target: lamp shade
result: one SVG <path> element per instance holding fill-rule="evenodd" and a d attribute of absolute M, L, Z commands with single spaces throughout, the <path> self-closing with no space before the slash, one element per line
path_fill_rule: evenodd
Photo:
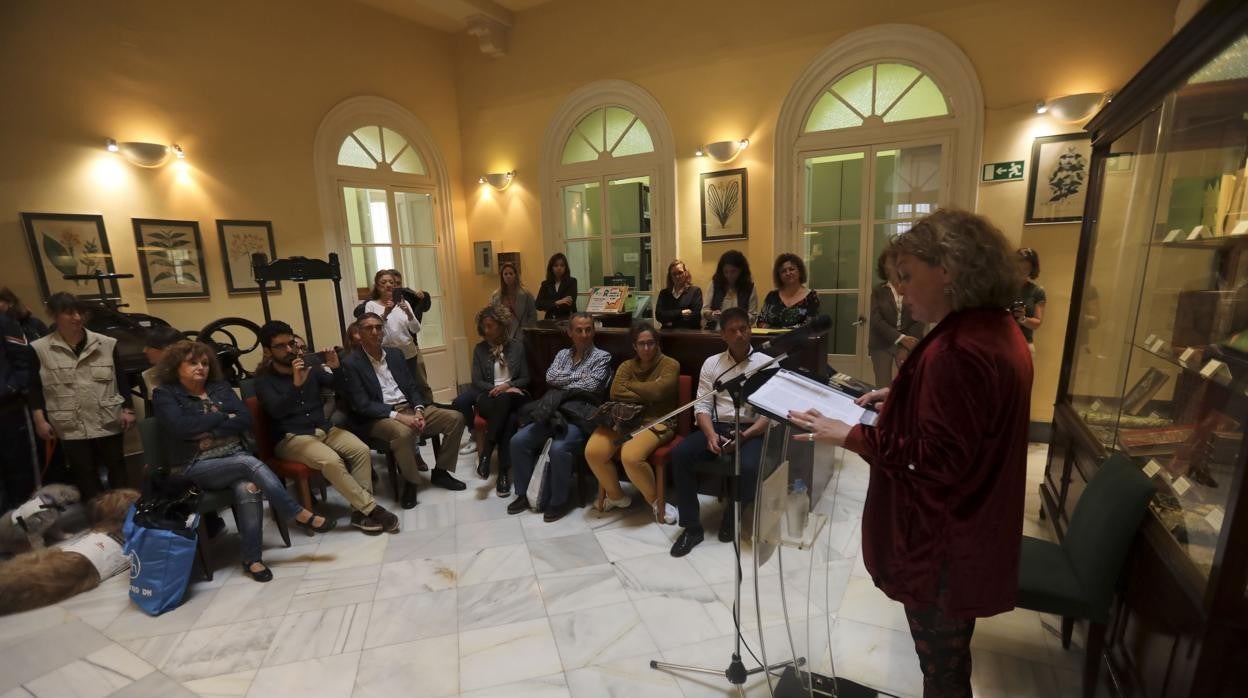
<path fill-rule="evenodd" d="M 117 144 L 118 152 L 128 161 L 140 167 L 153 168 L 163 165 L 168 159 L 170 155 L 170 148 L 162 144 L 142 142 L 122 142 Z"/>

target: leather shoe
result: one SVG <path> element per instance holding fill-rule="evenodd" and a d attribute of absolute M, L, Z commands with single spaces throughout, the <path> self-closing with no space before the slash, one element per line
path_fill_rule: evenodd
<path fill-rule="evenodd" d="M 731 543 L 734 539 L 734 529 L 730 526 L 721 526 L 718 532 L 718 541 L 725 543 Z"/>
<path fill-rule="evenodd" d="M 509 473 L 507 469 L 500 469 L 497 477 L 496 486 L 496 494 L 500 497 L 505 497 L 510 495 L 511 491 L 511 482 Z"/>
<path fill-rule="evenodd" d="M 445 470 L 440 468 L 434 468 L 431 474 L 430 479 L 432 484 L 445 489 L 458 491 L 466 489 L 466 484 L 458 480 Z"/>
<path fill-rule="evenodd" d="M 415 483 L 405 480 L 400 499 L 400 504 L 403 509 L 413 509 L 417 504 L 417 487 Z"/>
<path fill-rule="evenodd" d="M 483 453 L 479 457 L 476 472 L 480 479 L 487 479 L 489 475 L 490 465 L 490 455 Z"/>
<path fill-rule="evenodd" d="M 678 537 L 671 549 L 670 553 L 672 557 L 682 557 L 688 554 L 693 548 L 704 540 L 704 533 L 702 529 L 692 529 L 686 528 Z"/>
<path fill-rule="evenodd" d="M 513 515 L 521 513 L 528 510 L 531 507 L 529 501 L 525 495 L 521 494 L 507 506 L 506 513 Z"/>
<path fill-rule="evenodd" d="M 543 515 L 543 519 L 545 523 L 553 523 L 563 518 L 572 508 L 567 504 L 556 507 L 548 508 Z"/>

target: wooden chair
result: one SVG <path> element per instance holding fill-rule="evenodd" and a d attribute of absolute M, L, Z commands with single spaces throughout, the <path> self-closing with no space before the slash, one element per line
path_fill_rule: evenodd
<path fill-rule="evenodd" d="M 232 490 L 202 490 L 197 507 L 197 513 L 201 514 L 197 537 L 196 556 L 206 580 L 212 582 L 213 572 L 207 561 L 205 550 L 206 542 L 209 538 L 207 527 L 202 514 L 220 511 L 229 507 L 237 522 L 237 513 Z M 166 456 L 168 452 L 161 440 L 161 434 L 158 422 L 153 416 L 139 421 L 138 426 L 146 464 L 145 477 L 160 471 L 167 471 L 170 465 Z M 291 546 L 287 523 L 278 514 L 276 509 L 270 508 L 285 546 Z"/>
<path fill-rule="evenodd" d="M 271 468 L 284 481 L 288 478 L 296 481 L 298 485 L 300 502 L 305 509 L 313 510 L 312 485 L 314 481 L 324 501 L 327 495 L 326 482 L 319 472 L 303 463 L 278 458 L 274 451 L 276 444 L 273 436 L 271 419 L 261 407 L 257 397 L 246 398 L 245 402 L 252 415 L 257 447 L 257 456 Z"/>
<path fill-rule="evenodd" d="M 649 461 L 654 470 L 656 487 L 656 498 L 658 502 L 666 503 L 666 487 L 670 455 L 676 446 L 680 444 L 691 431 L 693 423 L 692 409 L 688 409 L 678 415 L 677 422 L 676 436 L 666 444 L 658 448 L 651 454 Z M 693 380 L 692 376 L 681 374 L 678 380 L 678 404 L 683 405 L 693 400 Z M 659 523 L 663 523 L 664 510 L 660 510 L 656 515 L 656 519 Z"/>

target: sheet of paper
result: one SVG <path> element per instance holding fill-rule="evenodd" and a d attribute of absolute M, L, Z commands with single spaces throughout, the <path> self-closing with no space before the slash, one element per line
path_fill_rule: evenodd
<path fill-rule="evenodd" d="M 789 411 L 803 411 L 814 408 L 824 416 L 851 424 L 864 423 L 873 423 L 875 414 L 855 404 L 852 397 L 787 370 L 781 370 L 750 396 L 748 402 L 759 409 L 785 418 Z"/>

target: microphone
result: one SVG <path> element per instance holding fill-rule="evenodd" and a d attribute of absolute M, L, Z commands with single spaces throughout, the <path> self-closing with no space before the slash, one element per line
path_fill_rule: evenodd
<path fill-rule="evenodd" d="M 825 314 L 816 317 L 806 324 L 781 335 L 776 336 L 768 340 L 757 348 L 761 351 L 767 351 L 775 349 L 782 349 L 786 350 L 809 338 L 821 335 L 830 330 L 833 324 L 832 318 Z"/>

